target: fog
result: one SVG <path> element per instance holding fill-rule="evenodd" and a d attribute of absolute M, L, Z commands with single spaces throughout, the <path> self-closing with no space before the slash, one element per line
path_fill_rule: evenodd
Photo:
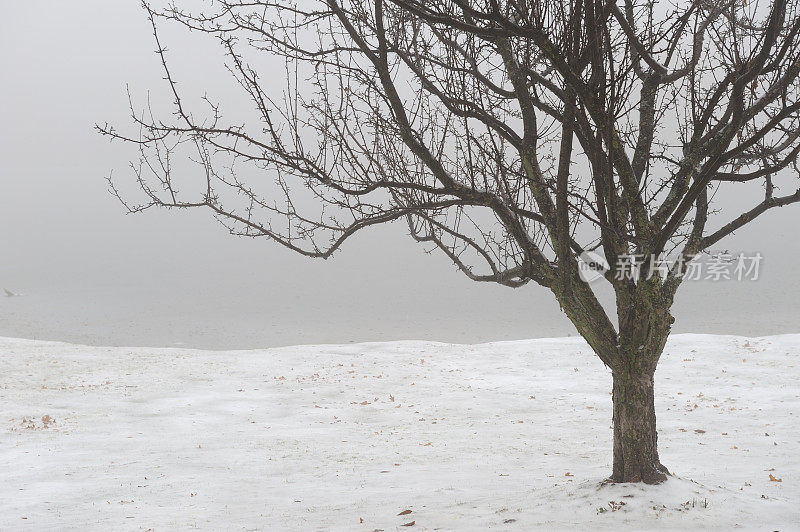
<path fill-rule="evenodd" d="M 151 90 L 155 100 L 166 93 L 150 29 L 137 0 L 62 2 L 30 0 L 3 4 L 0 22 L 0 66 L 3 76 L 0 93 L 0 284 L 23 297 L 0 297 L 0 336 L 55 340 L 102 345 L 185 345 L 202 348 L 249 348 L 296 344 L 411 339 L 475 342 L 576 334 L 547 289 L 532 285 L 517 290 L 468 281 L 441 254 L 431 254 L 408 238 L 403 224 L 380 228 L 350 240 L 332 260 L 312 262 L 267 241 L 235 238 L 204 213 L 150 211 L 130 216 L 108 192 L 105 180 L 111 171 L 124 181 L 131 147 L 109 142 L 92 131 L 95 123 L 127 124 L 127 85 L 141 102 Z M 686 282 L 676 301 L 676 331 L 756 335 L 797 332 L 799 284 L 794 268 L 798 254 L 796 230 L 799 211 L 789 207 L 770 214 L 720 244 L 719 248 L 765 255 L 758 282 Z M 230 88 L 219 77 L 218 55 L 185 35 L 167 32 L 167 43 L 187 89 L 211 90 L 224 105 Z M 726 200 L 732 218 L 738 205 L 754 204 L 760 199 L 742 194 Z"/>

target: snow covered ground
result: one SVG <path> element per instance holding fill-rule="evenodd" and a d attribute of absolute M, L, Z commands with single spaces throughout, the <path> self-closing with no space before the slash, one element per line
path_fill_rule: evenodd
<path fill-rule="evenodd" d="M 656 377 L 661 459 L 677 475 L 662 486 L 600 485 L 611 469 L 610 374 L 577 338 L 469 345 L 411 342 L 296 347 L 242 352 L 207 352 L 176 349 L 102 348 L 0 338 L 0 529 L 5 530 L 386 530 L 417 530 L 648 529 L 791 530 L 800 528 L 800 335 L 753 339 L 723 336 L 679 335 L 672 338 Z"/>

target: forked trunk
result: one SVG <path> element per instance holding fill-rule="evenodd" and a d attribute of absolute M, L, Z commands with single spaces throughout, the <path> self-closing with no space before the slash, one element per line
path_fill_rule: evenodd
<path fill-rule="evenodd" d="M 619 333 L 615 331 L 602 308 L 585 303 L 595 301 L 584 292 L 586 285 L 576 283 L 572 285 L 573 293 L 557 292 L 565 312 L 602 361 L 611 369 L 613 377 L 613 468 L 611 482 L 642 482 L 653 484 L 665 481 L 669 472 L 660 462 L 657 445 L 657 432 L 654 402 L 654 374 L 674 320 L 669 311 L 672 301 L 663 294 L 660 277 L 617 287 L 617 298 Z"/>
<path fill-rule="evenodd" d="M 611 480 L 615 482 L 644 482 L 650 484 L 656 484 L 667 479 L 668 470 L 660 463 L 657 446 L 657 432 L 654 402 L 654 370 L 636 365 L 615 372 L 613 376 L 613 421 L 614 431 L 613 454 L 613 471 Z"/>

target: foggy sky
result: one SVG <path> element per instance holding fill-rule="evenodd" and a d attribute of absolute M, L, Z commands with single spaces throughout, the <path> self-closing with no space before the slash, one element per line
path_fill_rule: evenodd
<path fill-rule="evenodd" d="M 125 165 L 134 155 L 130 146 L 110 142 L 93 132 L 93 124 L 107 122 L 128 126 L 126 84 L 141 102 L 151 89 L 154 99 L 166 97 L 150 28 L 137 0 L 62 2 L 32 0 L 3 4 L 0 19 L 0 68 L 3 74 L 0 97 L 0 286 L 24 293 L 24 298 L 0 298 L 0 335 L 114 345 L 172 345 L 179 342 L 202 348 L 249 348 L 288 344 L 409 339 L 472 342 L 576 334 L 547 290 L 533 285 L 516 290 L 474 283 L 461 276 L 446 258 L 410 241 L 402 224 L 381 228 L 351 240 L 331 261 L 317 262 L 297 256 L 267 241 L 234 238 L 204 213 L 152 212 L 130 217 L 108 192 L 105 178 L 113 170 L 121 181 L 130 176 Z M 675 330 L 753 335 L 797 332 L 799 285 L 794 265 L 799 255 L 795 232 L 800 209 L 787 208 L 766 216 L 718 246 L 735 251 L 759 251 L 765 256 L 761 280 L 754 283 L 686 283 L 677 296 Z M 175 32 L 165 33 L 183 89 L 209 90 L 224 104 L 232 94 L 221 74 L 214 48 Z M 755 204 L 760 198 L 734 197 L 731 206 Z"/>

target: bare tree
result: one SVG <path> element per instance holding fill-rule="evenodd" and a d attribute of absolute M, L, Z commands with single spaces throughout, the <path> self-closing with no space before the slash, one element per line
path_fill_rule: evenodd
<path fill-rule="evenodd" d="M 517 287 L 532 281 L 551 290 L 564 312 L 613 375 L 614 481 L 658 483 L 669 473 L 658 459 L 653 377 L 674 319 L 669 311 L 690 259 L 769 210 L 799 201 L 797 158 L 800 147 L 800 18 L 797 0 L 690 0 L 679 2 L 648 0 L 213 0 L 203 12 L 192 12 L 173 4 L 158 11 L 145 3 L 176 112 L 163 120 L 131 107 L 138 135 L 123 134 L 107 124 L 100 132 L 137 145 L 140 153 L 132 166 L 145 203 L 132 204 L 111 180 L 112 191 L 135 213 L 152 207 L 209 209 L 233 234 L 267 238 L 306 256 L 327 258 L 351 236 L 372 225 L 401 221 L 415 240 L 439 249 L 470 279 Z M 169 21 L 217 39 L 227 55 L 229 71 L 253 104 L 252 123 L 226 124 L 218 105 L 207 99 L 205 108 L 190 110 L 172 74 L 158 28 Z M 581 257 L 594 250 L 611 266 L 603 275 L 616 295 L 616 320 L 611 318 L 579 271 Z M 764 185 L 750 210 L 732 215 L 712 202 L 718 190 L 750 182 Z M 624 275 L 621 257 L 637 255 L 646 269 L 667 252 L 679 258 L 668 272 L 640 278 Z M 276 95 L 261 79 L 275 75 L 253 65 L 265 56 L 283 59 L 285 84 Z M 174 170 L 176 160 L 198 164 L 195 172 Z"/>

